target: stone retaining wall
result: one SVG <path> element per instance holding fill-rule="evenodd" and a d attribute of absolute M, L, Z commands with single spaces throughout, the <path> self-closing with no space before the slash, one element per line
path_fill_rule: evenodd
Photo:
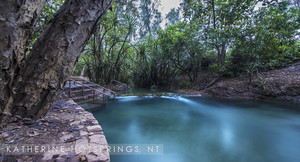
<path fill-rule="evenodd" d="M 63 109 L 69 109 L 69 110 L 73 109 L 78 114 L 74 115 L 70 112 L 69 115 L 64 115 L 64 117 L 69 119 L 70 127 L 75 129 L 74 133 L 67 133 L 60 137 L 60 143 L 63 144 L 68 140 L 70 141 L 75 140 L 69 145 L 73 146 L 75 152 L 69 152 L 68 156 L 73 154 L 74 156 L 71 161 L 85 161 L 109 162 L 110 160 L 108 150 L 108 145 L 102 129 L 98 122 L 90 112 L 86 111 L 72 100 L 70 99 L 65 104 Z M 51 154 L 45 154 L 42 160 L 47 161 L 53 157 L 53 153 Z M 64 155 L 60 155 L 56 160 L 60 160 L 64 161 L 68 159 L 63 157 Z M 80 139 L 72 138 L 74 137 L 78 137 Z M 77 135 L 79 131 L 79 136 Z"/>

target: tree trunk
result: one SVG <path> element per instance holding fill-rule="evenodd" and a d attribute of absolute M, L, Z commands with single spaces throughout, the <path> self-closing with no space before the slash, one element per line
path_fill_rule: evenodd
<path fill-rule="evenodd" d="M 0 120 L 2 117 L 2 115 L 11 115 L 10 111 L 3 111 L 8 103 L 12 104 L 12 100 L 10 98 L 15 92 L 16 94 L 15 88 L 13 85 L 17 84 L 20 77 L 20 70 L 24 67 L 24 63 L 26 47 L 29 45 L 30 39 L 32 35 L 33 28 L 46 0 L 29 1 L 30 0 L 4 0 L 0 2 L 0 26 L 1 30 L 0 35 L 0 96 Z"/>
<path fill-rule="evenodd" d="M 14 53 L 19 49 L 17 45 L 24 48 L 24 45 L 17 43 L 22 38 L 15 37 L 4 40 L 8 36 L 2 36 L 3 32 L 0 35 L 1 40 L 0 44 L 1 50 L 0 60 L 1 66 L 1 77 L 0 88 L 7 87 L 0 97 L 1 101 L 0 105 L 1 111 L 0 119 L 1 124 L 5 123 L 10 115 L 17 115 L 24 117 L 38 118 L 46 114 L 55 98 L 63 89 L 66 78 L 72 74 L 75 65 L 85 45 L 104 14 L 111 4 L 112 0 L 67 0 L 48 25 L 35 44 L 29 56 L 24 63 L 24 67 L 19 65 L 18 70 L 11 69 L 16 62 L 19 63 L 17 55 Z M 32 8 L 26 8 L 26 0 L 18 6 L 16 5 L 19 0 L 14 0 L 17 2 L 10 2 L 6 1 L 0 3 L 0 7 L 10 4 L 12 7 L 24 9 L 26 13 L 32 11 Z M 12 14 L 16 20 L 23 13 L 15 13 L 15 10 L 11 10 L 7 15 L 1 13 L 1 16 L 4 15 L 9 19 L 13 17 L 8 14 Z M 24 31 L 20 26 L 12 24 L 13 31 L 10 32 L 12 36 L 18 35 L 18 30 Z M 34 7 L 39 6 L 43 6 L 44 0 L 40 0 L 36 2 L 27 2 L 30 3 L 35 3 Z M 35 11 L 37 16 L 40 12 L 40 7 Z M 4 18 L 0 17 L 1 25 Z M 13 47 L 10 41 L 14 41 Z M 30 29 L 25 26 L 24 30 Z"/>
<path fill-rule="evenodd" d="M 221 57 L 220 55 L 221 61 L 221 65 L 224 66 L 225 66 L 226 50 L 226 46 L 225 43 L 222 43 L 221 50 Z"/>
<path fill-rule="evenodd" d="M 86 65 L 84 65 L 80 73 L 80 77 L 84 77 L 84 73 L 85 71 Z"/>
<path fill-rule="evenodd" d="M 219 46 L 216 46 L 217 52 L 217 56 L 218 60 L 217 58 L 218 70 L 220 68 L 221 62 L 221 54 Z"/>

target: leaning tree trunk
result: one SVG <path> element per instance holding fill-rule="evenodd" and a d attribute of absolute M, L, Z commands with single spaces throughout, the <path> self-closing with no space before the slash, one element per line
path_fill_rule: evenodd
<path fill-rule="evenodd" d="M 43 116 L 49 110 L 51 103 L 55 100 L 57 96 L 63 89 L 66 78 L 72 74 L 74 67 L 86 43 L 98 24 L 103 15 L 111 4 L 112 0 L 67 0 L 58 12 L 47 26 L 45 30 L 40 36 L 34 46 L 24 64 L 19 59 L 19 48 L 23 48 L 27 41 L 21 40 L 23 31 L 30 29 L 32 31 L 32 26 L 21 26 L 17 23 L 22 12 L 16 13 L 16 9 L 24 10 L 24 12 L 35 13 L 31 15 L 38 15 L 41 11 L 41 7 L 36 6 L 42 6 L 45 0 L 41 0 L 34 2 L 24 0 L 19 4 L 16 3 L 23 0 L 15 0 L 12 2 L 7 0 L 0 3 L 0 8 L 6 8 L 6 5 L 10 5 L 13 9 L 6 14 L 1 11 L 0 24 L 0 28 L 2 28 L 2 24 L 6 24 L 6 20 L 12 19 L 12 23 L 8 23 L 8 31 L 11 32 L 8 36 L 1 36 L 6 34 L 1 30 L 0 39 L 1 54 L 0 52 L 1 77 L 0 84 L 1 88 L 0 99 L 0 119 L 2 124 L 6 122 L 8 117 L 12 115 L 16 116 L 36 118 Z M 26 3 L 37 3 L 32 7 L 36 7 L 35 12 L 32 12 L 32 8 L 26 6 Z M 30 22 L 34 23 L 36 19 L 34 16 L 29 16 Z"/>

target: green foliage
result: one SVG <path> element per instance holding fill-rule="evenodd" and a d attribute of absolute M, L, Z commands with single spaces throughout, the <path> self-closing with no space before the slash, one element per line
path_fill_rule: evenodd
<path fill-rule="evenodd" d="M 185 22 L 180 22 L 173 25 L 168 26 L 165 30 L 157 30 L 157 38 L 149 37 L 143 44 L 139 46 L 140 52 L 139 50 L 137 65 L 139 65 L 135 72 L 134 78 L 135 85 L 146 88 L 148 88 L 154 85 L 157 87 L 171 86 L 174 80 L 175 82 L 176 76 L 180 75 L 187 76 L 192 82 L 196 79 L 201 68 L 201 60 L 203 56 L 205 49 L 200 45 L 202 45 L 197 37 L 198 30 L 192 24 Z"/>
<path fill-rule="evenodd" d="M 180 22 L 180 15 L 179 17 L 180 10 L 178 9 L 172 8 L 171 10 L 166 16 L 167 21 L 166 26 L 172 25 L 176 25 L 175 24 Z"/>
<path fill-rule="evenodd" d="M 43 30 L 44 30 L 46 26 L 50 21 L 52 19 L 54 15 L 59 9 L 61 7 L 65 0 L 48 0 L 44 6 L 43 10 L 35 26 L 34 31 L 34 38 L 33 40 L 35 41 Z"/>
<path fill-rule="evenodd" d="M 38 19 L 34 27 L 32 38 L 30 45 L 26 53 L 26 54 L 30 54 L 29 53 L 33 46 L 36 41 L 41 33 L 43 32 L 47 25 L 53 17 L 54 15 L 59 9 L 64 2 L 66 0 L 47 0 L 43 8 L 43 10 Z"/>
<path fill-rule="evenodd" d="M 182 81 L 180 82 L 178 87 L 181 89 L 188 89 L 192 88 L 191 83 L 186 81 Z"/>
<path fill-rule="evenodd" d="M 135 46 L 131 42 L 133 37 L 136 31 L 137 21 L 136 19 L 137 15 L 137 11 L 136 7 L 132 2 L 122 1 L 118 3 L 113 3 L 112 7 L 112 11 L 108 11 L 106 15 L 101 19 L 100 25 L 98 29 L 91 38 L 88 43 L 83 54 L 82 58 L 84 62 L 87 66 L 87 75 L 89 79 L 95 82 L 102 84 L 107 84 L 113 79 L 119 80 L 125 82 L 129 80 L 131 72 L 132 64 L 133 63 L 129 60 L 134 57 Z"/>
<path fill-rule="evenodd" d="M 83 69 L 84 71 L 86 64 L 85 66 L 85 62 L 81 59 L 81 61 L 79 61 L 76 65 L 75 69 L 73 73 L 73 76 L 80 76 L 82 72 Z M 84 72 L 83 73 L 84 75 Z M 85 78 L 85 75 L 84 76 Z"/>
<path fill-rule="evenodd" d="M 299 7 L 286 1 L 270 3 L 264 8 L 255 9 L 256 0 L 211 0 L 207 1 L 197 0 L 184 0 L 181 6 L 184 13 L 184 19 L 179 18 L 179 9 L 172 9 L 167 16 L 166 29 L 160 29 L 161 15 L 158 11 L 159 1 L 143 0 L 136 0 L 132 1 L 122 0 L 112 4 L 112 11 L 108 12 L 101 21 L 99 28 L 88 43 L 75 71 L 78 75 L 84 64 L 87 66 L 86 74 L 92 80 L 102 84 L 107 84 L 112 79 L 133 83 L 137 87 L 149 88 L 154 87 L 158 88 L 175 85 L 181 88 L 189 88 L 191 82 L 197 81 L 200 76 L 217 77 L 221 74 L 227 76 L 238 76 L 242 74 L 249 76 L 250 82 L 255 75 L 259 74 L 259 71 L 281 67 L 300 59 L 300 52 L 299 29 L 300 24 Z"/>
<path fill-rule="evenodd" d="M 253 0 L 215 0 L 205 1 L 199 0 L 193 1 L 189 0 L 185 0 L 183 4 L 184 8 L 184 14 L 187 19 L 193 23 L 200 27 L 200 29 L 204 34 L 203 40 L 208 48 L 215 50 L 217 54 L 217 61 L 218 67 L 225 65 L 227 51 L 230 47 L 236 35 L 242 27 L 241 21 L 242 22 L 249 18 L 249 13 L 254 9 L 255 1 Z"/>
<path fill-rule="evenodd" d="M 139 8 L 140 10 L 140 15 L 139 19 L 140 21 L 139 26 L 140 28 L 139 33 L 141 38 L 145 38 L 148 34 L 153 35 L 155 35 L 155 33 L 159 28 L 160 30 L 160 24 L 162 21 L 161 17 L 161 13 L 158 10 L 159 5 L 160 7 L 160 2 L 157 0 L 140 0 Z"/>
<path fill-rule="evenodd" d="M 288 7 L 290 4 L 284 1 L 277 4 L 270 4 L 268 7 L 260 9 L 253 14 L 253 18 L 246 21 L 244 25 L 245 27 L 240 33 L 236 39 L 235 39 L 231 56 L 231 63 L 229 66 L 229 70 L 233 72 L 237 75 L 241 73 L 245 73 L 251 75 L 260 69 L 271 69 L 284 66 L 299 59 L 299 46 L 296 39 L 297 31 L 299 28 L 300 22 L 294 21 L 297 17 L 297 11 L 292 7 Z"/>
<path fill-rule="evenodd" d="M 141 44 L 139 45 L 139 49 L 137 55 L 136 65 L 137 65 L 134 70 L 134 78 L 133 80 L 136 86 L 146 88 L 157 87 L 161 87 L 170 85 L 171 81 L 174 79 L 176 72 L 173 67 L 172 68 L 171 61 L 164 55 L 163 54 L 161 48 L 158 41 L 149 36 L 147 40 Z"/>

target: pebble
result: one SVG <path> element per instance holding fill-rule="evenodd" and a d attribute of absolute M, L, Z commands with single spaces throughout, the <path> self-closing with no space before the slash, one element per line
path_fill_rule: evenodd
<path fill-rule="evenodd" d="M 10 135 L 6 132 L 5 132 L 0 135 L 4 138 L 6 138 Z"/>
<path fill-rule="evenodd" d="M 80 161 L 86 161 L 87 160 L 85 156 L 83 155 L 80 156 Z"/>
<path fill-rule="evenodd" d="M 80 124 L 80 121 L 75 121 L 69 124 L 72 126 L 76 126 Z"/>
<path fill-rule="evenodd" d="M 83 136 L 90 134 L 89 133 L 85 131 L 81 130 L 80 131 L 80 135 Z"/>
<path fill-rule="evenodd" d="M 46 122 L 47 123 L 43 123 L 43 125 L 48 126 L 50 124 Z"/>
<path fill-rule="evenodd" d="M 38 135 L 40 134 L 36 131 L 32 131 L 34 132 L 30 132 L 28 136 L 33 137 Z"/>
<path fill-rule="evenodd" d="M 94 125 L 92 126 L 88 126 L 87 129 L 89 132 L 98 132 L 102 131 L 102 130 L 100 126 L 101 125 Z"/>

